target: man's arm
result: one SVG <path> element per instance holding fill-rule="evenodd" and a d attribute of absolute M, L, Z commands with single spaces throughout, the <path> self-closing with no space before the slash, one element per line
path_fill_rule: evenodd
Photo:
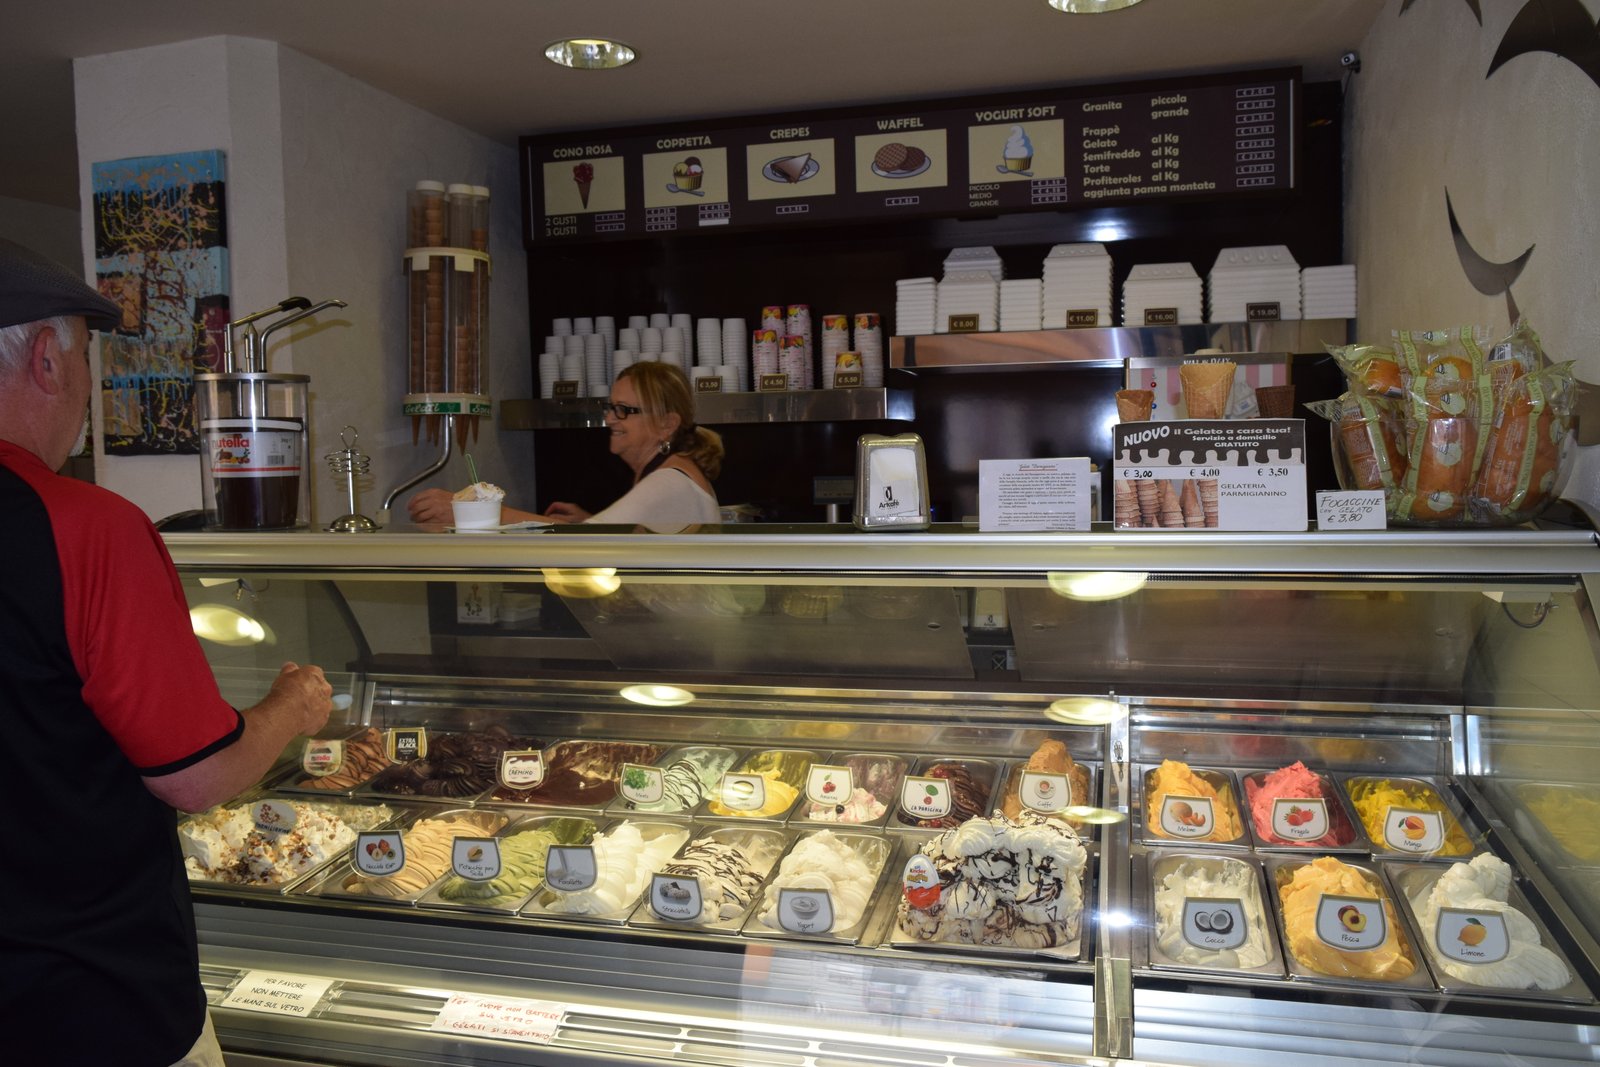
<path fill-rule="evenodd" d="M 322 728 L 332 708 L 332 689 L 319 667 L 285 663 L 264 700 L 243 712 L 244 731 L 232 744 L 187 767 L 164 775 L 143 778 L 150 792 L 169 805 L 188 812 L 203 811 L 227 799 L 259 780 L 293 737 L 315 733 Z"/>

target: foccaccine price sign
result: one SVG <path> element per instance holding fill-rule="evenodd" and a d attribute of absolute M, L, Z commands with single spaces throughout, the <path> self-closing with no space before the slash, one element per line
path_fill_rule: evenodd
<path fill-rule="evenodd" d="M 1303 419 L 1255 419 L 1122 423 L 1115 428 L 1114 524 L 1117 529 L 1199 529 L 1296 531 L 1308 528 Z"/>

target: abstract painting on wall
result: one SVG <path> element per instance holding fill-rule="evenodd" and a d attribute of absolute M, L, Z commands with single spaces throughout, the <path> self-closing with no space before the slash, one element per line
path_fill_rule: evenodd
<path fill-rule="evenodd" d="M 199 454 L 194 409 L 194 373 L 219 370 L 230 311 L 223 152 L 214 150 L 95 163 L 92 167 L 95 267 L 99 290 L 123 309 L 119 327 L 102 333 L 101 356 L 105 454 L 114 455 Z"/>

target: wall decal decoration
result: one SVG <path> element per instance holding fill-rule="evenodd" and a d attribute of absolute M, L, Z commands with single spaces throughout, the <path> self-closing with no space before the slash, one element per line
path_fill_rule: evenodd
<path fill-rule="evenodd" d="M 1480 0 L 1463 0 L 1472 12 L 1480 27 L 1483 21 L 1480 3 Z M 1412 7 L 1416 0 L 1403 0 L 1398 15 L 1404 15 Z"/>
<path fill-rule="evenodd" d="M 1449 227 L 1459 261 L 1468 280 L 1479 292 L 1491 296 L 1505 292 L 1510 322 L 1515 323 L 1521 317 L 1510 288 L 1525 268 L 1536 246 L 1531 245 L 1515 259 L 1501 263 L 1492 262 L 1475 250 L 1460 227 L 1447 187 L 1446 198 Z"/>
<path fill-rule="evenodd" d="M 1600 87 L 1600 20 L 1592 20 L 1582 0 L 1528 0 L 1509 25 L 1485 76 L 1490 77 L 1503 65 L 1516 57 L 1532 52 L 1547 52 L 1572 62 Z"/>
<path fill-rule="evenodd" d="M 193 373 L 219 369 L 226 321 L 230 318 L 224 189 L 224 157 L 220 149 L 122 160 L 92 164 L 95 273 L 100 291 L 123 308 L 120 326 L 101 335 L 103 445 L 107 455 L 198 454 L 193 404 Z"/>

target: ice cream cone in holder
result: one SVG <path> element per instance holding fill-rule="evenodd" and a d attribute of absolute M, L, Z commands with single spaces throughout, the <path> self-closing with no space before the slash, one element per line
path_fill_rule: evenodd
<path fill-rule="evenodd" d="M 1295 387 L 1291 384 L 1260 386 L 1254 390 L 1260 416 L 1264 418 L 1287 418 L 1293 415 Z"/>
<path fill-rule="evenodd" d="M 1116 391 L 1115 398 L 1120 422 L 1135 422 L 1149 420 L 1153 409 L 1154 391 L 1146 389 L 1125 389 Z"/>
<path fill-rule="evenodd" d="M 1189 419 L 1224 419 L 1237 365 L 1231 362 L 1207 362 L 1202 363 L 1186 363 L 1179 367 L 1180 381 Z"/>

